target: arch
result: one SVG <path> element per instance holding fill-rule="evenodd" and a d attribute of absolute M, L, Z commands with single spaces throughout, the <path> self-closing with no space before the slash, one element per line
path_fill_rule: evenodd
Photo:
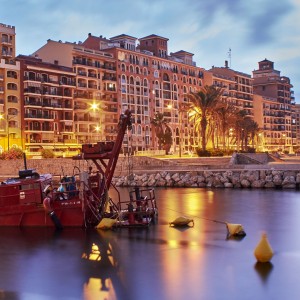
<path fill-rule="evenodd" d="M 170 82 L 170 79 L 168 74 L 167 73 L 163 73 L 163 81 L 166 81 Z"/>
<path fill-rule="evenodd" d="M 141 84 L 141 80 L 139 76 L 137 76 L 135 80 L 135 83 L 136 85 L 140 85 Z"/>
<path fill-rule="evenodd" d="M 123 64 L 122 62 L 121 67 L 122 72 L 125 72 L 126 71 L 126 67 L 124 63 Z"/>
<path fill-rule="evenodd" d="M 143 75 L 146 76 L 148 75 L 148 72 L 147 68 L 144 67 L 143 70 Z"/>
<path fill-rule="evenodd" d="M 137 65 L 135 69 L 136 70 L 136 74 L 140 74 L 140 69 Z"/>
<path fill-rule="evenodd" d="M 145 134 L 146 136 L 150 135 L 150 133 L 149 126 L 146 126 L 145 129 Z"/>
<path fill-rule="evenodd" d="M 145 78 L 143 81 L 143 86 L 146 87 L 148 86 L 148 80 Z"/>
<path fill-rule="evenodd" d="M 134 73 L 134 69 L 132 65 L 129 66 L 129 71 L 132 73 Z"/>
<path fill-rule="evenodd" d="M 137 134 L 140 135 L 142 134 L 142 129 L 141 125 L 138 125 L 137 128 Z"/>
<path fill-rule="evenodd" d="M 125 73 L 124 75 L 123 73 L 121 76 L 121 81 L 122 83 L 126 83 L 127 82 L 126 77 Z"/>
<path fill-rule="evenodd" d="M 176 81 L 178 80 L 178 78 L 176 74 L 173 74 L 173 80 Z"/>
<path fill-rule="evenodd" d="M 134 80 L 133 76 L 130 76 L 129 80 L 129 84 L 133 84 L 132 85 L 134 84 Z"/>
<path fill-rule="evenodd" d="M 184 75 L 182 79 L 183 83 L 187 83 L 186 78 Z"/>
<path fill-rule="evenodd" d="M 131 134 L 132 133 L 133 136 L 136 132 L 136 127 L 133 123 L 132 128 L 131 132 L 132 130 Z"/>

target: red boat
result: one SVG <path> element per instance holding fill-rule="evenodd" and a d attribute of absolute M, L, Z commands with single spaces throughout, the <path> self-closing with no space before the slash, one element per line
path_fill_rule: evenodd
<path fill-rule="evenodd" d="M 50 173 L 41 175 L 31 169 L 27 169 L 25 159 L 25 170 L 20 170 L 18 178 L 10 178 L 2 182 L 0 186 L 0 226 L 51 226 L 60 229 L 64 227 L 80 226 L 85 227 L 94 227 L 104 220 L 111 220 L 114 226 L 147 226 L 157 217 L 157 209 L 154 190 L 150 188 L 141 189 L 137 187 L 129 193 L 128 199 L 120 199 L 120 193 L 111 183 L 121 148 L 123 139 L 127 129 L 131 129 L 131 114 L 129 110 L 120 116 L 118 136 L 114 142 L 99 142 L 95 144 L 86 144 L 82 146 L 82 153 L 72 159 L 77 160 L 87 160 L 92 163 L 96 170 L 90 167 L 88 171 L 82 171 L 75 167 L 79 171 L 71 176 L 62 176 L 59 181 L 55 180 Z M 109 197 L 109 189 L 115 189 L 118 198 L 114 200 Z"/>

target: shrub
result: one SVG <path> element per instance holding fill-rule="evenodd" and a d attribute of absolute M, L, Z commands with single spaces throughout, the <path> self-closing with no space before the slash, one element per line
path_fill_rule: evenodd
<path fill-rule="evenodd" d="M 211 153 L 207 150 L 203 151 L 202 149 L 196 149 L 197 155 L 200 157 L 210 157 L 211 155 Z"/>
<path fill-rule="evenodd" d="M 41 154 L 43 158 L 54 158 L 54 151 L 50 149 L 42 149 Z"/>
<path fill-rule="evenodd" d="M 15 148 L 12 148 L 7 151 L 2 152 L 0 156 L 0 159 L 4 160 L 19 159 L 23 158 L 24 153 L 22 149 L 13 147 Z"/>
<path fill-rule="evenodd" d="M 210 151 L 211 155 L 212 156 L 216 156 L 221 157 L 219 156 L 224 156 L 224 152 L 220 149 L 213 149 Z"/>

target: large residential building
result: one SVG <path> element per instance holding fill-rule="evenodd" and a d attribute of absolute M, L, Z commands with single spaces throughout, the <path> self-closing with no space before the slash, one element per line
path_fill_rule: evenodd
<path fill-rule="evenodd" d="M 131 110 L 134 117 L 132 134 L 124 142 L 123 152 L 144 151 L 157 148 L 156 137 L 151 127 L 150 121 L 157 112 L 162 113 L 170 121 L 174 142 L 174 151 L 178 151 L 179 143 L 183 145 L 182 149 L 188 148 L 195 144 L 193 135 L 187 123 L 187 115 L 182 109 L 182 104 L 187 101 L 185 94 L 189 92 L 198 90 L 203 84 L 204 70 L 196 66 L 192 59 L 193 54 L 182 50 L 168 55 L 167 48 L 168 39 L 155 35 L 151 35 L 140 39 L 138 44 L 138 39 L 124 34 L 107 39 L 89 34 L 86 40 L 82 44 L 63 43 L 50 40 L 33 54 L 44 62 L 61 65 L 72 68 L 76 76 L 76 87 L 74 91 L 74 116 L 75 130 L 79 142 L 84 142 L 88 131 L 94 137 L 97 121 L 102 128 L 101 135 L 107 140 L 114 139 L 116 132 L 119 115 L 127 109 Z M 100 110 L 94 113 L 91 108 L 93 103 L 97 104 Z M 97 115 L 101 118 L 96 120 Z"/>
<path fill-rule="evenodd" d="M 261 131 L 257 150 L 287 150 L 292 151 L 300 136 L 296 124 L 299 113 L 294 103 L 292 87 L 289 78 L 280 75 L 280 71 L 274 70 L 274 63 L 266 59 L 260 62 L 258 70 L 253 71 L 253 76 L 229 68 L 227 60 L 224 67 L 213 67 L 209 70 L 198 67 L 193 60 L 194 54 L 183 50 L 169 53 L 167 38 L 153 34 L 140 38 L 124 34 L 108 38 L 89 34 L 84 42 L 74 43 L 50 40 L 30 56 L 20 55 L 15 58 L 15 27 L 0 23 L 0 152 L 14 146 L 22 147 L 29 156 L 40 155 L 41 149 L 52 149 L 57 156 L 68 156 L 76 153 L 83 143 L 94 143 L 100 140 L 115 140 L 118 128 L 119 117 L 127 108 L 133 112 L 133 129 L 123 140 L 123 153 L 139 151 L 157 150 L 158 142 L 151 121 L 160 112 L 168 121 L 172 132 L 174 152 L 193 150 L 199 146 L 199 136 L 188 119 L 188 114 L 185 108 L 188 101 L 187 94 L 198 90 L 205 85 L 214 85 L 223 89 L 223 99 L 253 118 L 258 123 Z"/>
<path fill-rule="evenodd" d="M 238 109 L 245 111 L 247 115 L 252 116 L 254 115 L 253 110 L 253 91 L 252 82 L 253 80 L 250 75 L 234 70 L 228 67 L 228 63 L 229 62 L 225 61 L 225 67 L 213 67 L 208 71 L 212 73 L 212 78 L 209 83 L 206 80 L 205 84 L 212 85 L 223 88 L 224 90 L 224 97 L 226 101 L 230 103 Z"/>
<path fill-rule="evenodd" d="M 0 24 L 0 152 L 8 149 L 13 146 L 22 147 L 21 115 L 20 82 L 20 67 L 19 63 L 15 61 L 15 26 Z"/>
<path fill-rule="evenodd" d="M 264 149 L 277 151 L 279 149 L 289 151 L 293 151 L 292 147 L 296 145 L 295 119 L 293 116 L 294 105 L 295 105 L 293 93 L 291 89 L 293 87 L 288 77 L 280 75 L 280 71 L 274 69 L 274 63 L 266 59 L 258 63 L 259 69 L 253 71 L 253 90 L 255 97 L 255 119 L 259 124 L 263 130 L 263 141 Z"/>
<path fill-rule="evenodd" d="M 22 108 L 22 125 L 24 141 L 24 148 L 29 156 L 39 155 L 42 149 L 51 149 L 55 151 L 58 156 L 63 156 L 65 152 L 76 154 L 79 146 L 75 137 L 73 92 L 75 88 L 75 76 L 74 69 L 43 62 L 39 59 L 34 57 L 19 55 L 16 60 L 20 63 L 22 88 L 21 89 Z"/>

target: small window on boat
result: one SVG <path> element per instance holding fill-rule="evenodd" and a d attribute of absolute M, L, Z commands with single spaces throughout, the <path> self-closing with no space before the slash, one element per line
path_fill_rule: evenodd
<path fill-rule="evenodd" d="M 34 183 L 36 184 L 24 184 L 20 186 L 20 190 L 28 190 L 35 189 L 39 189 L 40 187 L 38 183 Z"/>

